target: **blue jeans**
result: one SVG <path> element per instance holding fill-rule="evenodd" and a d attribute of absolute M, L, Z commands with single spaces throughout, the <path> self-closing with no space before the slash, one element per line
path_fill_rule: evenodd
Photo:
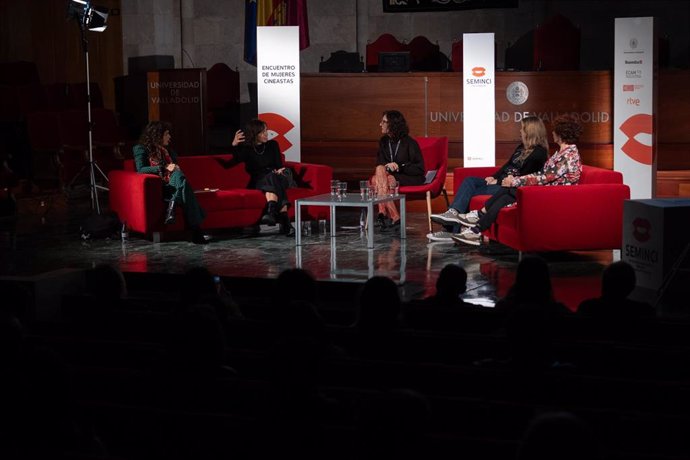
<path fill-rule="evenodd" d="M 475 177 L 466 177 L 463 181 L 457 191 L 454 199 L 450 206 L 460 213 L 468 213 L 470 201 L 473 196 L 480 195 L 492 195 L 503 187 L 499 184 L 487 185 L 485 180 L 483 178 Z"/>
<path fill-rule="evenodd" d="M 466 177 L 463 181 L 457 191 L 454 199 L 450 206 L 452 208 L 456 210 L 460 213 L 467 213 L 469 210 L 469 206 L 471 198 L 476 195 L 492 195 L 502 188 L 500 184 L 487 185 L 484 178 L 474 177 Z M 459 225 L 449 226 L 443 226 L 448 230 L 457 233 L 461 229 Z"/>

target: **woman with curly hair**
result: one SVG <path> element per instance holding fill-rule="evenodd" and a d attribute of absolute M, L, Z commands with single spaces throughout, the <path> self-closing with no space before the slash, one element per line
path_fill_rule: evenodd
<path fill-rule="evenodd" d="M 409 128 L 403 114 L 396 110 L 386 110 L 383 114 L 380 124 L 382 136 L 379 142 L 379 147 L 377 155 L 377 164 L 374 175 L 371 179 L 371 185 L 376 191 L 378 197 L 389 193 L 389 185 L 397 181 L 400 186 L 420 185 L 424 183 L 425 176 L 424 161 L 419 145 L 409 134 Z M 379 211 L 377 222 L 382 228 L 399 225 L 400 215 L 394 202 L 387 202 L 378 205 Z"/>
<path fill-rule="evenodd" d="M 558 117 L 553 121 L 553 139 L 560 149 L 548 159 L 540 171 L 518 177 L 511 175 L 506 176 L 501 183 L 502 188 L 490 198 L 479 212 L 479 219 L 475 221 L 460 219 L 460 224 L 467 227 L 459 233 L 452 236 L 453 241 L 476 246 L 480 245 L 482 232 L 490 227 L 497 218 L 501 208 L 508 206 L 516 202 L 517 188 L 526 185 L 574 185 L 578 183 L 582 169 L 581 161 L 578 149 L 575 144 L 582 132 L 582 128 L 578 121 L 570 115 L 566 114 Z"/>
<path fill-rule="evenodd" d="M 193 190 L 177 163 L 177 153 L 169 148 L 171 137 L 171 124 L 163 121 L 151 121 L 145 128 L 140 139 L 140 143 L 134 146 L 133 151 L 136 169 L 139 173 L 159 175 L 163 181 L 164 196 L 169 200 L 164 223 L 171 224 L 175 222 L 175 204 L 177 203 L 182 206 L 186 222 L 193 233 L 192 242 L 199 244 L 203 244 L 207 242 L 200 229 L 201 223 L 205 217 L 205 213 L 198 203 Z"/>

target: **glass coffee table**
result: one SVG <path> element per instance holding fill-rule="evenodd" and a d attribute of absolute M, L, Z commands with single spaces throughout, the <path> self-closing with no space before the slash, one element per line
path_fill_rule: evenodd
<path fill-rule="evenodd" d="M 406 239 L 406 205 L 405 195 L 401 194 L 381 197 L 377 197 L 370 199 L 362 199 L 360 194 L 351 193 L 346 196 L 340 197 L 329 194 L 324 194 L 297 199 L 295 202 L 295 230 L 296 245 L 301 246 L 301 230 L 302 226 L 301 217 L 301 206 L 328 206 L 330 210 L 330 238 L 336 238 L 336 210 L 339 207 L 360 208 L 365 208 L 367 212 L 367 247 L 370 249 L 374 247 L 374 226 L 375 206 L 381 203 L 399 201 L 400 219 L 400 239 Z"/>

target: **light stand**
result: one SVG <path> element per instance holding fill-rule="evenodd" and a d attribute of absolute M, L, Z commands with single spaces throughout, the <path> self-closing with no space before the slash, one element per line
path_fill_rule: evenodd
<path fill-rule="evenodd" d="M 103 32 L 106 28 L 106 22 L 108 14 L 108 9 L 94 6 L 92 6 L 89 0 L 69 0 L 68 5 L 68 18 L 74 18 L 78 20 L 80 28 L 81 38 L 85 57 L 87 104 L 88 136 L 88 164 L 84 165 L 70 183 L 70 187 L 84 171 L 88 170 L 89 176 L 89 185 L 92 209 L 96 210 L 97 214 L 101 213 L 98 195 L 99 190 L 107 191 L 110 189 L 96 183 L 96 172 L 97 170 L 107 183 L 107 176 L 94 160 L 93 153 L 93 137 L 92 130 L 93 128 L 91 106 L 90 75 L 87 31 Z"/>

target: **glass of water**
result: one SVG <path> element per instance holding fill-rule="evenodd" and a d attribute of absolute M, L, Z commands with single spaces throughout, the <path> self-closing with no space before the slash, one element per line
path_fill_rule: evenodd
<path fill-rule="evenodd" d="M 335 196 L 338 195 L 339 191 L 339 181 L 337 180 L 331 180 L 330 183 L 330 190 L 331 196 Z"/>
<path fill-rule="evenodd" d="M 339 183 L 339 196 L 342 197 L 346 197 L 347 195 L 347 182 L 342 181 L 340 182 Z"/>
<path fill-rule="evenodd" d="M 369 181 L 367 180 L 363 180 L 361 181 L 360 182 L 360 192 L 361 198 L 363 201 L 368 199 L 369 195 Z"/>

